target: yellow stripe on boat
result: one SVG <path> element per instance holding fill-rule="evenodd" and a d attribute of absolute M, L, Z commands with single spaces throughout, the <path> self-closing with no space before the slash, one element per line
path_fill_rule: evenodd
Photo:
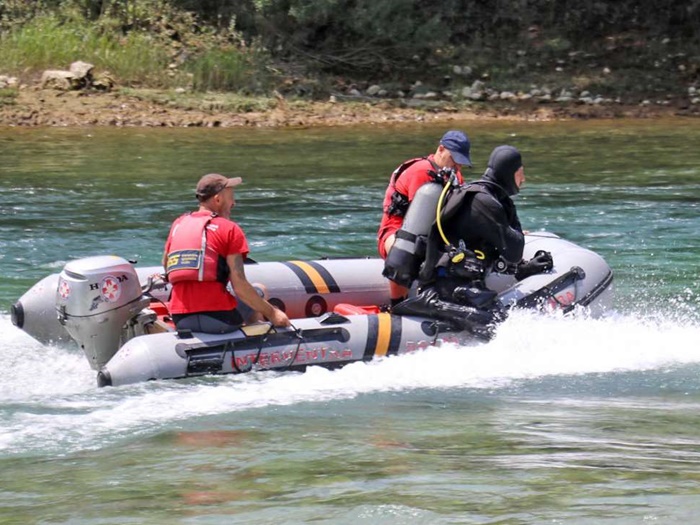
<path fill-rule="evenodd" d="M 377 314 L 378 322 L 378 332 L 374 355 L 377 357 L 386 356 L 391 338 L 391 330 L 392 326 L 391 315 L 388 313 Z"/>
<path fill-rule="evenodd" d="M 325 294 L 330 293 L 328 285 L 319 272 L 309 264 L 303 261 L 288 261 L 293 264 L 302 270 L 309 278 L 312 282 L 316 288 L 318 293 Z"/>

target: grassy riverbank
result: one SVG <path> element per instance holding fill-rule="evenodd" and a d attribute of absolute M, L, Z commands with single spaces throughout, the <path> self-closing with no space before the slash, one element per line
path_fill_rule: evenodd
<path fill-rule="evenodd" d="M 172 0 L 63 0 L 31 2 L 0 0 L 0 126 L 298 126 L 482 118 L 548 119 L 642 117 L 700 115 L 700 45 L 695 37 L 685 36 L 677 27 L 691 27 L 695 11 L 685 13 L 685 24 L 665 22 L 637 9 L 636 18 L 625 27 L 626 3 L 601 2 L 599 15 L 578 7 L 567 12 L 567 22 L 548 27 L 542 24 L 553 12 L 537 18 L 528 10 L 510 21 L 513 31 L 506 32 L 485 22 L 511 12 L 517 3 L 470 9 L 468 20 L 484 22 L 479 38 L 473 31 L 463 39 L 454 19 L 448 35 L 410 47 L 403 36 L 384 29 L 380 40 L 363 40 L 359 27 L 345 27 L 337 17 L 318 19 L 305 11 L 284 11 L 274 2 L 263 2 L 245 18 L 235 2 L 220 1 L 218 10 Z M 94 65 L 90 78 L 70 88 L 55 89 L 41 79 L 45 70 L 65 70 L 76 60 Z M 580 27 L 604 22 L 606 32 L 594 38 Z M 296 43 L 289 48 L 270 27 L 274 25 Z M 387 0 L 385 12 L 374 15 L 389 17 L 399 3 Z M 322 36 L 324 31 L 336 25 L 348 35 Z M 415 25 L 423 13 L 419 10 L 402 22 Z M 448 5 L 442 5 L 434 16 L 451 17 Z M 358 16 L 368 16 L 371 8 L 355 6 Z M 392 46 L 379 46 L 387 37 Z"/>

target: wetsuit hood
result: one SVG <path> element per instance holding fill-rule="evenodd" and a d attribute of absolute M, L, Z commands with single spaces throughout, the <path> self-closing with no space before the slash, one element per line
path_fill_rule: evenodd
<path fill-rule="evenodd" d="M 514 147 L 506 145 L 495 147 L 488 161 L 488 166 L 482 178 L 482 180 L 498 185 L 510 196 L 516 195 L 520 190 L 515 182 L 515 173 L 523 164 L 520 152 Z"/>

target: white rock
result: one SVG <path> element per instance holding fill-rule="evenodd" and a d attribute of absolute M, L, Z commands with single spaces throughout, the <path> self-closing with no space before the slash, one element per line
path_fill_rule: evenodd
<path fill-rule="evenodd" d="M 60 70 L 47 70 L 42 73 L 41 80 L 41 89 L 49 89 L 68 90 L 72 89 L 73 84 L 76 80 L 72 72 Z"/>
<path fill-rule="evenodd" d="M 77 79 L 83 79 L 91 75 L 95 65 L 81 61 L 76 61 L 71 64 L 69 70 L 74 76 Z"/>

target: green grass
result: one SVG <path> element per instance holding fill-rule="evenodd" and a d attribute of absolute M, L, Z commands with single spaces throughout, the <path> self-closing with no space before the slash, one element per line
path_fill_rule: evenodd
<path fill-rule="evenodd" d="M 4 88 L 0 90 L 0 107 L 8 105 L 14 105 L 16 101 L 18 95 L 18 91 L 13 88 Z"/>
<path fill-rule="evenodd" d="M 46 69 L 67 69 L 72 62 L 82 60 L 94 64 L 98 71 L 108 71 L 123 84 L 146 84 L 154 86 L 166 86 L 173 83 L 166 71 L 168 59 L 166 51 L 147 34 L 134 32 L 126 36 L 112 31 L 103 31 L 98 25 L 69 21 L 63 22 L 51 15 L 42 15 L 17 28 L 7 32 L 0 37 L 0 70 L 8 73 L 19 74 L 29 71 L 39 72 Z"/>
<path fill-rule="evenodd" d="M 233 47 L 225 49 L 211 49 L 188 61 L 183 68 L 192 75 L 192 88 L 196 91 L 202 92 L 211 91 L 256 91 L 255 87 L 256 78 L 260 78 L 260 68 L 256 68 L 249 57 L 239 50 Z M 260 80 L 258 88 L 262 88 L 264 81 Z"/>

